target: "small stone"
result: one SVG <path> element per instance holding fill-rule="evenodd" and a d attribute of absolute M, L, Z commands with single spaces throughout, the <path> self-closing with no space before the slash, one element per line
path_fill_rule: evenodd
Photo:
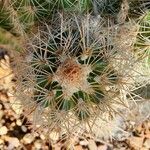
<path fill-rule="evenodd" d="M 0 126 L 0 135 L 4 135 L 7 134 L 8 130 L 6 126 L 2 126 L 1 128 Z"/>
<path fill-rule="evenodd" d="M 4 140 L 2 139 L 0 139 L 0 145 L 4 143 Z"/>
<path fill-rule="evenodd" d="M 1 120 L 4 114 L 4 113 L 1 109 L 0 111 L 0 120 Z"/>
<path fill-rule="evenodd" d="M 150 139 L 146 139 L 144 143 L 144 146 L 149 149 L 150 149 Z"/>
<path fill-rule="evenodd" d="M 42 134 L 41 133 L 40 138 L 43 140 L 45 140 L 45 136 Z"/>
<path fill-rule="evenodd" d="M 22 127 L 21 125 L 21 128 L 23 132 L 27 132 L 27 128 L 23 125 Z"/>
<path fill-rule="evenodd" d="M 4 124 L 5 123 L 5 119 L 2 119 L 1 122 L 1 124 Z"/>
<path fill-rule="evenodd" d="M 35 137 L 31 134 L 30 133 L 26 134 L 23 138 L 24 145 L 25 144 L 29 144 L 33 142 L 34 138 Z"/>
<path fill-rule="evenodd" d="M 16 126 L 15 122 L 12 122 L 11 124 L 11 128 L 12 127 Z"/>
<path fill-rule="evenodd" d="M 0 100 L 4 102 L 7 102 L 8 100 L 7 96 L 5 95 L 7 94 L 0 94 Z"/>
<path fill-rule="evenodd" d="M 56 132 L 51 132 L 49 136 L 51 137 L 49 138 L 55 142 L 59 139 L 59 134 Z"/>
<path fill-rule="evenodd" d="M 15 103 L 15 99 L 12 99 L 11 102 L 11 106 L 13 110 L 14 110 L 17 115 L 21 115 L 23 111 L 23 109 L 20 101 L 18 99 Z"/>
<path fill-rule="evenodd" d="M 4 150 L 4 144 L 1 144 L 0 147 L 0 149 Z"/>
<path fill-rule="evenodd" d="M 147 148 L 143 147 L 139 150 L 150 150 Z"/>
<path fill-rule="evenodd" d="M 40 150 L 42 148 L 42 144 L 40 140 L 36 140 L 38 141 L 35 141 L 34 145 L 36 149 L 36 150 Z"/>
<path fill-rule="evenodd" d="M 97 150 L 97 148 L 96 144 L 94 140 L 89 140 L 89 142 L 88 146 L 90 150 Z"/>
<path fill-rule="evenodd" d="M 108 146 L 106 145 L 100 145 L 102 146 L 98 146 L 97 150 L 107 150 L 108 148 Z"/>
<path fill-rule="evenodd" d="M 10 117 L 10 120 L 13 121 L 16 119 L 14 117 Z"/>
<path fill-rule="evenodd" d="M 77 145 L 76 147 L 75 145 L 75 150 L 83 150 L 82 146 L 81 145 Z"/>
<path fill-rule="evenodd" d="M 81 144 L 79 145 L 86 146 L 90 143 L 88 141 L 82 140 L 79 142 Z"/>
<path fill-rule="evenodd" d="M 19 118 L 16 122 L 17 125 L 20 126 L 22 125 L 22 123 L 20 119 Z"/>
<path fill-rule="evenodd" d="M 7 139 L 8 143 L 9 141 L 8 150 L 11 150 L 20 146 L 20 142 L 19 142 L 18 138 L 12 137 L 8 137 Z"/>
<path fill-rule="evenodd" d="M 132 147 L 137 148 L 141 148 L 142 147 L 144 138 L 142 137 L 131 137 L 129 140 Z"/>
<path fill-rule="evenodd" d="M 0 111 L 3 107 L 0 103 Z"/>

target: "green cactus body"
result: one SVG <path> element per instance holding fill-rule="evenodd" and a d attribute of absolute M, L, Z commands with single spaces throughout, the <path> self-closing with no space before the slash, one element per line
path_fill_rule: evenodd
<path fill-rule="evenodd" d="M 149 57 L 150 46 L 149 41 L 150 43 L 150 37 L 149 39 L 150 35 L 150 11 L 148 11 L 144 13 L 139 22 L 139 31 L 135 45 L 135 49 L 138 53 L 139 52 L 140 57 L 142 57 L 142 55 L 144 56 L 148 56 L 146 57 L 147 59 L 147 63 L 149 63 L 149 61 L 150 55 Z"/>
<path fill-rule="evenodd" d="M 33 37 L 33 41 L 27 45 L 27 49 L 25 53 L 16 59 L 16 69 L 15 71 L 17 79 L 17 91 L 16 96 L 22 100 L 23 105 L 28 107 L 31 111 L 35 113 L 35 120 L 36 124 L 47 127 L 48 131 L 61 131 L 69 134 L 76 133 L 83 129 L 90 132 L 97 129 L 103 121 L 102 127 L 106 125 L 113 116 L 120 113 L 118 110 L 123 106 L 124 108 L 129 106 L 128 101 L 130 99 L 134 100 L 131 93 L 130 94 L 132 87 L 135 87 L 135 76 L 139 76 L 137 67 L 135 67 L 138 60 L 135 56 L 136 52 L 142 54 L 138 51 L 143 49 L 149 39 L 149 13 L 140 23 L 140 27 L 134 26 L 135 24 L 127 19 L 128 13 L 128 8 L 127 6 L 126 14 L 120 22 L 118 21 L 119 25 L 113 22 L 113 19 L 107 20 L 105 16 L 110 14 L 116 18 L 121 6 L 122 1 L 105 0 L 98 4 L 98 1 L 82 0 L 78 1 L 68 0 L 48 1 L 44 2 L 41 0 L 21 0 L 13 2 L 9 8 L 16 12 L 17 20 L 24 31 L 28 30 L 34 25 L 36 21 L 42 22 L 43 20 L 52 24 L 46 24 L 39 27 L 39 32 Z M 101 15 L 95 19 L 93 16 L 82 16 L 81 18 L 73 17 L 70 19 L 64 19 L 62 14 L 54 21 L 48 22 L 47 17 L 49 18 L 50 12 L 55 12 L 55 8 L 63 10 L 66 12 L 83 12 L 94 9 L 94 11 Z M 3 27 L 10 30 L 15 26 L 11 19 L 0 22 L 7 27 Z M 148 49 L 143 54 L 149 53 L 149 47 L 145 47 Z M 106 20 L 99 17 L 103 15 Z M 105 6 L 103 10 L 101 6 Z M 138 27 L 140 28 L 138 33 Z M 148 56 L 148 62 L 150 61 Z M 135 44 L 135 39 L 137 40 Z"/>
<path fill-rule="evenodd" d="M 37 21 L 39 21 L 38 22 L 43 20 L 47 17 L 50 17 L 51 15 L 51 3 L 47 1 L 45 2 L 44 2 L 40 0 L 9 0 L 0 3 L 0 26 L 3 28 L 7 30 L 10 30 L 13 34 L 24 35 L 24 32 L 27 32 L 30 28 L 34 26 Z"/>
<path fill-rule="evenodd" d="M 56 5 L 56 7 L 58 7 L 63 10 L 69 12 L 79 12 L 79 13 L 87 11 L 91 9 L 92 5 L 92 4 L 91 0 L 78 0 L 80 1 L 74 0 L 57 0 L 56 4 L 54 3 L 56 2 L 52 3 Z"/>
<path fill-rule="evenodd" d="M 54 2 L 53 3 L 53 8 L 57 8 L 56 7 L 64 11 L 65 11 L 72 13 L 81 13 L 88 12 L 93 13 L 94 11 L 94 14 L 99 14 L 103 16 L 114 16 L 119 12 L 122 1 L 123 0 L 98 0 L 100 1 L 94 0 L 58 0 Z"/>
<path fill-rule="evenodd" d="M 0 45 L 4 45 L 8 48 L 6 49 L 9 49 L 17 51 L 22 51 L 23 49 L 22 45 L 21 47 L 22 42 L 21 39 L 19 39 L 14 36 L 7 31 L 1 28 L 0 29 Z"/>
<path fill-rule="evenodd" d="M 67 32 L 69 31 L 64 31 L 64 33 L 62 33 L 62 37 L 56 37 L 52 43 L 51 42 L 51 41 L 48 43 L 50 48 L 47 52 L 44 50 L 40 50 L 34 53 L 33 60 L 33 64 L 35 68 L 40 70 L 40 71 L 39 74 L 37 71 L 37 78 L 36 82 L 38 86 L 42 89 L 46 89 L 51 91 L 52 95 L 55 95 L 52 99 L 53 103 L 57 103 L 55 105 L 56 109 L 65 110 L 65 111 L 69 111 L 76 108 L 80 102 L 80 101 L 86 104 L 87 103 L 99 103 L 97 102 L 101 100 L 99 98 L 103 99 L 104 95 L 102 91 L 99 89 L 99 85 L 94 79 L 92 76 L 90 78 L 89 74 L 92 73 L 92 70 L 90 66 L 90 63 L 94 64 L 93 68 L 93 75 L 96 71 L 98 75 L 102 69 L 103 71 L 105 66 L 101 66 L 101 64 L 98 65 L 99 61 L 104 62 L 97 55 L 89 57 L 81 63 L 80 64 L 78 60 L 82 59 L 81 58 L 82 49 L 79 45 L 78 43 L 77 47 L 73 47 L 76 45 L 71 45 L 73 46 L 68 48 L 65 53 L 65 47 L 62 47 L 64 46 L 59 44 L 64 44 L 68 42 L 69 38 L 75 37 L 74 38 L 76 39 L 69 39 L 72 40 L 76 40 L 79 38 L 81 38 L 80 35 L 77 36 L 71 33 L 73 35 L 68 35 Z M 79 111 L 79 109 L 76 114 L 78 118 L 85 118 L 86 120 L 85 116 L 89 116 L 83 110 Z M 41 59 L 45 59 L 43 58 L 45 54 L 46 56 L 47 54 L 47 58 L 45 58 L 46 63 L 44 60 L 42 65 L 42 61 L 40 65 L 39 64 L 35 61 L 39 61 L 39 55 Z M 42 71 L 49 73 L 51 78 L 46 79 L 45 80 L 46 76 L 40 73 L 41 72 L 44 72 Z M 45 97 L 43 94 L 42 102 L 45 103 Z M 56 44 L 57 44 L 55 49 L 51 49 L 55 43 Z M 38 98 L 34 100 L 36 101 L 41 98 L 38 97 Z M 40 97 L 41 93 L 37 93 Z M 74 52 L 71 52 L 72 49 L 74 49 Z M 59 38 L 63 38 L 62 39 L 58 41 Z M 61 50 L 59 53 L 59 46 Z M 91 94 L 87 94 L 91 91 Z M 37 67 L 35 64 L 37 63 Z M 44 55 L 40 56 L 41 54 Z M 63 53 L 65 54 L 60 54 Z M 49 107 L 51 106 L 46 106 Z"/>
<path fill-rule="evenodd" d="M 71 120 L 74 120 L 70 128 L 65 129 L 69 131 L 73 130 L 73 126 L 78 126 L 79 122 L 83 123 L 90 122 L 92 116 L 94 118 L 102 111 L 106 111 L 109 106 L 108 95 L 108 91 L 106 87 L 117 85 L 119 77 L 117 71 L 110 65 L 107 57 L 105 57 L 104 52 L 105 47 L 103 44 L 103 38 L 97 38 L 94 34 L 99 32 L 99 27 L 101 24 L 101 22 L 95 30 L 90 29 L 89 26 L 85 27 L 80 21 L 77 22 L 64 24 L 59 30 L 50 31 L 48 26 L 48 32 L 41 32 L 39 36 L 48 37 L 43 39 L 37 36 L 37 38 L 32 44 L 32 51 L 29 51 L 28 58 L 25 64 L 20 62 L 19 65 L 26 65 L 22 68 L 26 68 L 26 73 L 20 74 L 21 70 L 18 75 L 20 80 L 18 84 L 21 91 L 25 94 L 23 97 L 25 102 L 30 101 L 29 103 L 33 104 L 44 109 L 48 111 L 49 115 L 47 116 L 52 124 L 56 123 L 55 129 L 59 126 L 64 129 L 64 123 L 69 125 Z M 57 112 L 64 113 L 67 118 L 71 115 L 72 117 L 67 121 L 64 117 L 62 122 L 59 118 L 55 117 Z M 112 90 L 113 95 L 117 94 L 118 90 L 116 92 Z M 80 24 L 81 28 L 78 26 Z M 101 34 L 98 36 L 102 36 Z M 27 93 L 24 91 L 28 91 Z M 28 95 L 30 92 L 30 96 Z M 58 124 L 58 120 L 60 123 Z"/>

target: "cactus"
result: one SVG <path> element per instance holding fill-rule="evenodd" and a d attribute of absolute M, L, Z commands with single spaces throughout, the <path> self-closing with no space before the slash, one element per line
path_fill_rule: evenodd
<path fill-rule="evenodd" d="M 27 34 L 24 39 L 27 41 L 26 50 L 21 52 L 20 56 L 16 55 L 14 62 L 14 72 L 17 78 L 17 88 L 16 97 L 21 100 L 25 110 L 28 114 L 33 113 L 35 125 L 38 125 L 46 130 L 47 134 L 51 134 L 52 131 L 63 135 L 64 133 L 68 135 L 81 134 L 86 131 L 99 137 L 102 134 L 111 136 L 111 132 L 115 131 L 115 128 L 121 128 L 113 121 L 117 115 L 123 119 L 123 110 L 128 111 L 132 102 L 138 103 L 137 96 L 140 100 L 147 99 L 147 95 L 141 90 L 141 85 L 149 87 L 149 65 L 150 61 L 149 52 L 149 34 L 150 30 L 149 17 L 149 11 L 145 17 L 141 10 L 139 14 L 135 13 L 142 8 L 141 4 L 141 0 L 121 0 L 123 1 L 115 0 L 78 0 L 80 1 L 70 0 L 45 1 L 39 0 L 10 0 L 0 4 L 1 9 L 0 14 L 0 27 L 6 29 L 1 31 L 3 38 L 0 37 L 0 43 L 8 45 L 20 50 L 23 46 L 19 45 L 15 35 L 22 35 Z M 29 31 L 33 32 L 37 26 L 38 32 L 30 39 Z M 66 14 L 65 18 L 61 12 L 59 18 L 56 12 L 60 10 Z M 10 34 L 6 31 L 10 31 L 14 35 L 12 40 Z M 138 92 L 144 93 L 142 97 Z M 50 13 L 54 13 L 52 19 Z M 145 5 L 149 4 L 144 0 Z M 89 11 L 92 15 L 88 15 Z M 88 14 L 84 15 L 85 11 Z M 74 13 L 77 15 L 70 15 Z"/>
<path fill-rule="evenodd" d="M 4 28 L 5 29 L 9 30 L 14 34 L 20 35 L 24 35 L 24 32 L 26 32 L 32 27 L 36 24 L 37 21 L 41 21 L 50 16 L 51 14 L 51 5 L 49 1 L 44 2 L 40 0 L 9 0 L 3 2 L 2 0 L 0 3 L 0 17 L 1 21 L 0 22 L 0 26 Z"/>
<path fill-rule="evenodd" d="M 19 39 L 11 34 L 11 33 L 1 28 L 0 29 L 0 45 L 4 45 L 2 46 L 6 45 L 4 46 L 8 48 L 6 49 L 17 51 L 22 51 L 23 47 L 22 45 L 23 39 L 19 38 L 21 39 Z"/>
<path fill-rule="evenodd" d="M 117 16 L 115 15 L 119 12 L 122 2 L 124 1 L 122 0 L 99 0 L 101 1 L 96 0 L 92 0 L 93 8 L 94 11 L 96 11 L 94 12 L 98 14 L 99 13 L 103 16 Z"/>
<path fill-rule="evenodd" d="M 143 67 L 142 72 L 144 72 L 146 81 L 144 81 L 143 86 L 141 83 L 141 87 L 135 89 L 133 92 L 134 93 L 139 96 L 145 99 L 149 99 L 150 98 L 149 93 L 149 88 L 150 82 L 149 84 L 150 67 L 150 37 L 150 11 L 148 10 L 140 17 L 139 24 L 139 28 L 137 38 L 135 43 L 134 46 L 135 49 L 134 50 L 136 54 L 139 61 L 143 62 Z"/>
<path fill-rule="evenodd" d="M 34 41 L 36 45 L 32 44 L 32 51 L 29 52 L 29 61 L 26 62 L 26 64 L 18 63 L 26 66 L 27 74 L 18 74 L 19 78 L 19 83 L 24 84 L 19 87 L 25 95 L 23 96 L 25 102 L 30 101 L 30 103 L 34 103 L 37 107 L 42 107 L 42 114 L 46 109 L 49 114 L 47 117 L 49 123 L 52 123 L 51 128 L 58 128 L 58 126 L 65 124 L 68 126 L 70 121 L 74 118 L 76 123 L 70 126 L 75 126 L 80 122 L 88 121 L 97 111 L 101 111 L 97 107 L 100 105 L 106 105 L 105 100 L 107 96 L 106 85 L 116 84 L 119 78 L 116 71 L 110 66 L 108 61 L 103 54 L 104 50 L 103 44 L 103 39 L 94 37 L 95 31 L 90 31 L 89 27 L 85 27 L 84 25 L 77 22 L 72 24 L 69 19 L 69 23 L 62 22 L 63 25 L 56 31 L 49 31 L 49 26 L 47 30 L 50 32 L 43 33 L 41 32 L 41 36 L 48 37 L 43 39 L 39 37 Z M 30 96 L 23 91 L 25 90 L 31 90 Z M 99 82 L 100 78 L 101 77 L 105 78 L 103 82 Z M 65 116 L 61 118 L 56 116 L 65 114 Z M 66 127 L 69 132 L 74 129 Z M 71 115 L 72 117 L 67 121 L 66 119 Z M 55 127 L 52 126 L 56 123 Z M 30 88 L 26 88 L 30 85 Z M 83 27 L 78 27 L 78 25 Z"/>
<path fill-rule="evenodd" d="M 79 15 L 86 13 L 92 13 L 94 15 L 102 15 L 104 17 L 108 16 L 115 17 L 116 15 L 120 10 L 121 4 L 123 0 L 77 0 L 79 1 L 73 0 L 56 0 L 52 1 L 53 10 L 55 11 L 59 10 L 69 13 L 73 14 L 71 13 L 81 14 Z"/>
<path fill-rule="evenodd" d="M 97 20 L 97 24 L 93 26 L 91 16 L 86 17 L 86 19 L 76 17 L 69 19 L 63 19 L 62 15 L 60 18 L 60 26 L 55 27 L 46 25 L 46 27 L 40 29 L 39 34 L 37 34 L 24 54 L 25 58 L 26 59 L 18 58 L 16 71 L 18 90 L 17 97 L 22 100 L 24 106 L 26 106 L 36 114 L 34 120 L 38 125 L 46 127 L 48 126 L 47 130 L 49 130 L 48 135 L 53 131 L 61 134 L 65 133 L 69 135 L 79 133 L 80 130 L 85 131 L 96 134 L 97 126 L 101 128 L 105 123 L 115 116 L 115 114 L 119 114 L 119 109 L 127 107 L 129 104 L 125 97 L 131 92 L 129 87 L 135 82 L 129 80 L 132 80 L 130 69 L 131 70 L 136 60 L 133 54 L 133 41 L 131 41 L 130 32 L 126 33 L 125 38 L 128 36 L 129 44 L 125 43 L 123 38 L 117 40 L 114 36 L 115 30 L 114 26 L 106 27 L 107 22 L 101 18 Z M 131 24 L 127 24 L 127 28 L 131 28 Z M 119 31 L 117 31 L 118 36 L 121 35 Z M 117 26 L 121 30 L 122 26 Z M 119 42 L 120 46 L 116 43 Z M 107 127 L 106 130 L 110 130 Z"/>
<path fill-rule="evenodd" d="M 80 1 L 72 0 L 58 0 L 55 2 L 53 2 L 54 6 L 56 5 L 57 8 L 63 10 L 63 11 L 72 12 L 78 12 L 82 13 L 90 10 L 92 6 L 92 1 L 90 0 L 78 0 Z"/>

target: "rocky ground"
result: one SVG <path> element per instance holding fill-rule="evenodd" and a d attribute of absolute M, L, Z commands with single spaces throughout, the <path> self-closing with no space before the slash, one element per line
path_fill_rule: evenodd
<path fill-rule="evenodd" d="M 15 89 L 15 85 L 13 79 L 13 74 L 9 63 L 10 63 L 9 57 L 8 57 L 7 53 L 0 51 L 0 150 L 49 150 L 53 149 L 56 150 L 60 150 L 67 149 L 64 145 L 64 141 L 58 140 L 55 142 L 50 141 L 46 140 L 45 136 L 41 134 L 34 132 L 33 131 L 31 125 L 28 121 L 23 114 L 23 110 L 20 105 L 19 102 L 14 101 L 13 93 Z M 112 140 L 107 142 L 95 140 L 87 136 L 86 137 L 84 136 L 80 138 L 73 138 L 72 141 L 72 148 L 69 149 L 80 150 L 135 150 L 149 150 L 150 148 L 150 121 L 147 120 L 132 129 L 132 136 L 125 140 L 121 141 Z"/>

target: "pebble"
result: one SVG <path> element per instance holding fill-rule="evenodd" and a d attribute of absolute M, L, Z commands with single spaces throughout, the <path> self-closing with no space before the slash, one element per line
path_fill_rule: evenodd
<path fill-rule="evenodd" d="M 23 132 L 27 132 L 27 128 L 23 125 L 22 127 L 21 125 L 21 128 Z"/>
<path fill-rule="evenodd" d="M 20 142 L 19 142 L 18 138 L 13 137 L 9 137 L 6 139 L 9 143 L 8 148 L 6 149 L 10 150 L 14 150 L 12 149 L 16 148 L 20 146 Z"/>
<path fill-rule="evenodd" d="M 8 99 L 6 95 L 7 94 L 4 94 L 0 93 L 0 97 L 1 101 L 6 102 L 8 101 Z"/>
<path fill-rule="evenodd" d="M 147 148 L 143 147 L 139 150 L 150 150 Z"/>
<path fill-rule="evenodd" d="M 53 140 L 55 143 L 59 138 L 59 134 L 56 132 L 51 132 L 49 136 L 51 140 Z"/>
<path fill-rule="evenodd" d="M 0 111 L 3 107 L 0 103 Z"/>
<path fill-rule="evenodd" d="M 20 126 L 22 125 L 22 123 L 20 119 L 19 118 L 16 122 L 17 125 Z"/>
<path fill-rule="evenodd" d="M 146 139 L 144 143 L 144 146 L 149 149 L 150 149 L 150 139 Z"/>
<path fill-rule="evenodd" d="M 81 140 L 79 143 L 81 144 L 79 145 L 86 146 L 90 143 L 89 142 L 85 140 Z"/>
<path fill-rule="evenodd" d="M 4 145 L 2 144 L 1 143 L 0 148 L 2 150 L 4 150 Z"/>
<path fill-rule="evenodd" d="M 89 140 L 89 142 L 88 146 L 90 150 L 97 150 L 97 148 L 96 144 L 94 140 Z"/>
<path fill-rule="evenodd" d="M 34 142 L 34 147 L 35 145 L 36 150 L 40 150 L 42 148 L 42 144 L 40 140 L 38 140 Z"/>
<path fill-rule="evenodd" d="M 14 127 L 16 125 L 15 122 L 12 122 L 11 125 L 11 127 Z"/>
<path fill-rule="evenodd" d="M 7 134 L 8 130 L 6 126 L 2 126 L 1 128 L 0 126 L 0 135 L 4 135 Z"/>
<path fill-rule="evenodd" d="M 2 139 L 0 139 L 0 145 L 4 143 L 4 140 Z"/>
<path fill-rule="evenodd" d="M 106 145 L 102 145 L 97 147 L 99 148 L 96 150 L 107 150 L 108 148 L 108 146 Z"/>
<path fill-rule="evenodd" d="M 3 118 L 0 122 L 2 124 L 6 123 L 5 122 L 5 120 Z"/>
<path fill-rule="evenodd" d="M 76 147 L 75 145 L 75 150 L 83 150 L 82 146 L 81 145 L 77 145 Z"/>
<path fill-rule="evenodd" d="M 11 122 L 12 121 L 16 120 L 15 119 L 14 116 L 10 117 Z"/>
<path fill-rule="evenodd" d="M 137 148 L 141 148 L 142 147 L 144 138 L 142 137 L 131 137 L 129 140 L 132 147 Z"/>
<path fill-rule="evenodd" d="M 24 144 L 29 144 L 33 142 L 34 138 L 34 136 L 32 134 L 28 133 L 23 137 L 23 140 Z"/>
<path fill-rule="evenodd" d="M 1 109 L 0 111 L 0 120 L 1 120 L 4 114 L 4 113 Z"/>
<path fill-rule="evenodd" d="M 18 99 L 16 103 L 15 101 L 13 104 L 13 101 L 11 106 L 13 110 L 14 110 L 17 115 L 21 115 L 23 111 L 23 109 L 20 101 Z"/>
<path fill-rule="evenodd" d="M 42 134 L 40 134 L 40 138 L 43 140 L 45 140 L 45 136 Z"/>

